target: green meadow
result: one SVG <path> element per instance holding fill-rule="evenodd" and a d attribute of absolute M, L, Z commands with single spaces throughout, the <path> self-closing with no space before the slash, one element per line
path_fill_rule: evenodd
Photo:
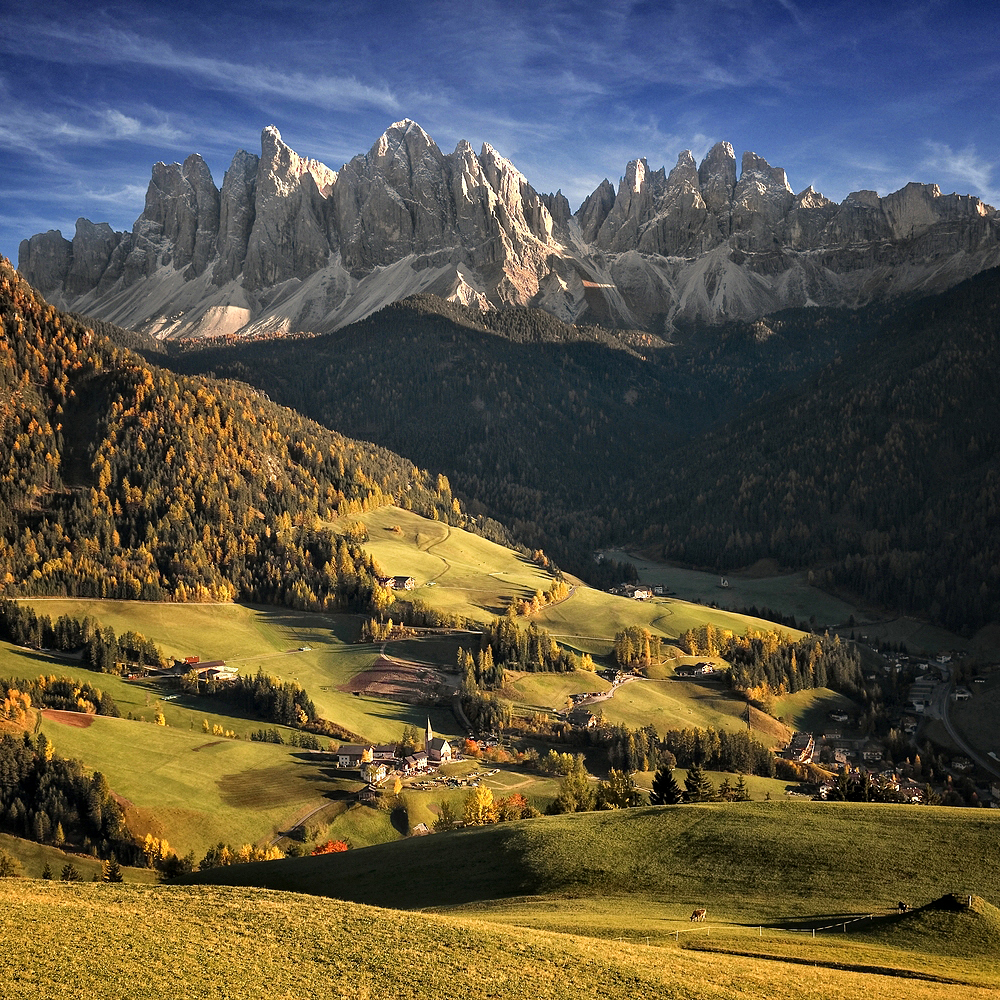
<path fill-rule="evenodd" d="M 919 906 L 947 892 L 971 891 L 988 899 L 1000 899 L 1000 871 L 995 862 L 1000 844 L 1000 817 L 995 811 L 782 800 L 760 802 L 696 804 L 568 815 L 462 830 L 326 859 L 294 859 L 202 873 L 194 878 L 201 882 L 249 884 L 329 895 L 361 902 L 404 908 L 457 905 L 527 895 L 549 898 L 621 896 L 667 901 L 681 908 L 706 906 L 720 919 L 758 924 L 831 913 L 872 912 L 894 905 L 900 898 Z M 395 873 L 390 880 L 381 875 L 389 868 Z M 446 876 L 461 870 L 461 880 Z"/>
<path fill-rule="evenodd" d="M 510 926 L 486 916 L 398 912 L 328 899 L 249 888 L 97 885 L 5 880 L 0 885 L 0 934 L 17 944 L 0 964 L 0 993 L 11 1000 L 99 995 L 125 1000 L 164 996 L 182 1000 L 212 996 L 269 1000 L 307 996 L 367 1000 L 423 1000 L 428 997 L 461 1000 L 471 997 L 618 1000 L 657 996 L 712 1000 L 737 996 L 752 1000 L 940 1000 L 960 995 L 975 1000 L 995 993 L 982 987 L 982 975 L 958 979 L 952 968 L 952 982 L 902 978 L 816 964 L 784 965 L 756 958 L 700 952 L 693 937 L 653 944 L 605 940 L 582 934 Z M 917 964 L 919 955 L 887 948 L 878 954 L 904 970 Z M 59 920 L 38 921 L 39 912 L 58 912 Z M 619 922 L 629 924 L 631 916 L 621 912 Z"/>
<path fill-rule="evenodd" d="M 1000 873 L 994 863 L 1000 841 L 1000 818 L 988 811 L 786 801 L 708 804 L 562 816 L 453 832 L 322 858 L 295 859 L 202 873 L 189 879 L 202 884 L 253 886 L 326 895 L 357 902 L 425 911 L 506 926 L 514 941 L 552 932 L 578 938 L 613 940 L 615 954 L 628 947 L 672 949 L 672 955 L 712 954 L 719 967 L 734 970 L 739 957 L 753 957 L 775 977 L 772 989 L 800 980 L 808 967 L 857 972 L 873 991 L 892 988 L 896 997 L 950 995 L 927 981 L 936 978 L 952 988 L 993 987 L 1000 976 L 1000 916 L 989 902 L 1000 894 Z M 948 892 L 975 899 L 975 906 L 941 913 L 933 904 Z M 696 906 L 708 909 L 706 924 L 692 924 L 688 918 Z M 899 916 L 894 910 L 898 899 L 908 900 L 915 912 Z M 837 978 L 831 996 L 843 997 L 847 978 Z M 962 846 L 954 852 L 940 849 L 945 842 Z M 698 986 L 684 979 L 684 996 Z"/>
<path fill-rule="evenodd" d="M 308 692 L 321 716 L 364 738 L 377 742 L 398 739 L 405 724 L 425 726 L 428 709 L 349 693 L 341 688 L 378 658 L 378 646 L 355 643 L 361 624 L 360 616 L 315 614 L 282 608 L 236 604 L 156 604 L 135 601 L 61 600 L 25 601 L 54 619 L 63 614 L 80 618 L 90 615 L 119 633 L 131 629 L 153 639 L 168 657 L 198 656 L 204 661 L 220 659 L 250 675 L 259 669 L 282 680 L 296 681 Z M 6 654 L 0 649 L 0 670 L 7 676 L 35 676 L 39 673 L 59 672 L 89 679 L 93 684 L 95 675 L 78 667 L 75 671 L 60 659 L 7 645 Z M 171 691 L 150 680 L 137 685 L 101 674 L 100 685 L 111 692 L 123 713 L 152 718 L 155 699 Z M 216 721 L 209 709 L 222 703 L 178 694 L 174 700 L 162 704 L 169 725 L 189 729 L 194 712 L 200 727 L 202 716 Z M 436 730 L 453 735 L 456 723 L 449 710 L 432 709 L 430 713 Z M 236 726 L 231 715 L 224 725 L 242 735 L 261 726 L 255 718 Z M 32 659 L 45 667 L 31 669 Z"/>
<path fill-rule="evenodd" d="M 341 779 L 312 754 L 285 746 L 221 738 L 209 734 L 97 716 L 86 729 L 45 717 L 41 728 L 60 755 L 79 759 L 105 774 L 116 793 L 127 801 L 129 827 L 141 835 L 147 832 L 166 839 L 182 854 L 192 849 L 199 858 L 207 847 L 221 840 L 236 844 L 266 842 L 293 825 L 296 819 L 330 801 L 331 796 L 348 794 L 360 787 L 360 782 Z"/>
<path fill-rule="evenodd" d="M 484 622 L 504 611 L 511 598 L 530 598 L 538 589 L 547 590 L 552 581 L 548 573 L 519 554 L 475 535 L 396 507 L 385 507 L 347 521 L 363 520 L 370 536 L 364 546 L 387 575 L 412 576 L 418 585 L 412 594 L 436 609 L 474 618 Z"/>

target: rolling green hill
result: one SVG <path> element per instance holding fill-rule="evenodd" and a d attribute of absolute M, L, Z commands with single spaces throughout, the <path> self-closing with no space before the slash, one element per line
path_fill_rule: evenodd
<path fill-rule="evenodd" d="M 329 895 L 361 902 L 409 908 L 452 905 L 527 895 L 548 898 L 621 896 L 668 901 L 682 907 L 705 905 L 724 918 L 756 923 L 819 912 L 869 912 L 907 898 L 917 905 L 966 886 L 990 900 L 1000 898 L 1000 873 L 994 863 L 1000 836 L 1000 817 L 989 811 L 850 804 L 775 801 L 737 804 L 702 804 L 550 817 L 423 838 L 329 858 L 299 859 L 206 872 L 192 878 L 203 883 L 256 885 Z M 955 853 L 940 850 L 942 842 L 962 845 Z"/>

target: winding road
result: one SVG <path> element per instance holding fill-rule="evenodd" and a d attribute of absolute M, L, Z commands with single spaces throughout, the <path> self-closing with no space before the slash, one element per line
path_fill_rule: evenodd
<path fill-rule="evenodd" d="M 951 702 L 950 696 L 954 686 L 950 671 L 944 683 L 940 685 L 932 707 L 936 715 L 944 726 L 950 738 L 961 751 L 980 767 L 988 773 L 995 777 L 1000 777 L 1000 764 L 971 747 L 965 738 L 959 734 L 949 716 L 949 710 Z"/>

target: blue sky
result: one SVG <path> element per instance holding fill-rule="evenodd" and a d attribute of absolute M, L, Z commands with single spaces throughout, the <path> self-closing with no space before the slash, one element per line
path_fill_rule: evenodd
<path fill-rule="evenodd" d="M 887 193 L 914 179 L 1000 203 L 1000 8 L 994 1 L 888 3 L 787 0 L 680 0 L 676 2 L 433 0 L 407 3 L 265 0 L 259 2 L 107 3 L 0 0 L 0 252 L 15 260 L 20 239 L 54 227 L 71 238 L 78 215 L 126 230 L 140 213 L 152 163 L 203 154 L 218 186 L 237 148 L 259 152 L 259 131 L 274 123 L 292 148 L 336 168 L 367 149 L 389 124 L 406 116 L 419 122 L 447 153 L 460 138 L 490 143 L 515 163 L 541 192 L 561 188 L 574 207 L 607 176 L 617 185 L 628 160 L 645 155 L 651 167 L 672 166 L 679 152 L 690 147 L 699 160 L 714 142 L 725 139 L 784 168 L 796 192 L 811 184 L 836 201 L 860 187 Z"/>

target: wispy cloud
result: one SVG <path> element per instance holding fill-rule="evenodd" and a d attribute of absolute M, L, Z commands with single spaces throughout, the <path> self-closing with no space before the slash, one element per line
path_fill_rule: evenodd
<path fill-rule="evenodd" d="M 148 122 L 113 108 L 91 110 L 80 108 L 65 109 L 61 112 L 46 111 L 17 102 L 6 96 L 0 107 L 0 148 L 29 152 L 51 164 L 61 162 L 61 151 L 68 145 L 89 145 L 98 146 L 117 141 L 141 141 L 148 144 L 174 146 L 188 139 L 187 134 L 162 117 Z"/>
<path fill-rule="evenodd" d="M 0 50 L 25 55 L 41 42 L 47 59 L 70 64 L 114 65 L 125 63 L 172 71 L 179 76 L 195 76 L 202 84 L 218 90 L 249 95 L 270 95 L 331 108 L 370 106 L 389 111 L 399 111 L 400 102 L 387 86 L 365 84 L 350 76 L 340 76 L 275 69 L 265 65 L 251 65 L 194 54 L 167 43 L 115 27 L 94 31 L 83 27 L 67 28 L 57 24 L 40 23 L 15 25 L 9 20 L 0 20 Z"/>
<path fill-rule="evenodd" d="M 927 141 L 929 153 L 919 166 L 923 169 L 935 172 L 935 180 L 939 182 L 943 180 L 960 183 L 965 191 L 970 189 L 992 205 L 1000 205 L 1000 190 L 994 187 L 993 176 L 996 166 L 979 155 L 974 147 L 970 146 L 960 150 L 954 150 L 946 143 Z"/>

